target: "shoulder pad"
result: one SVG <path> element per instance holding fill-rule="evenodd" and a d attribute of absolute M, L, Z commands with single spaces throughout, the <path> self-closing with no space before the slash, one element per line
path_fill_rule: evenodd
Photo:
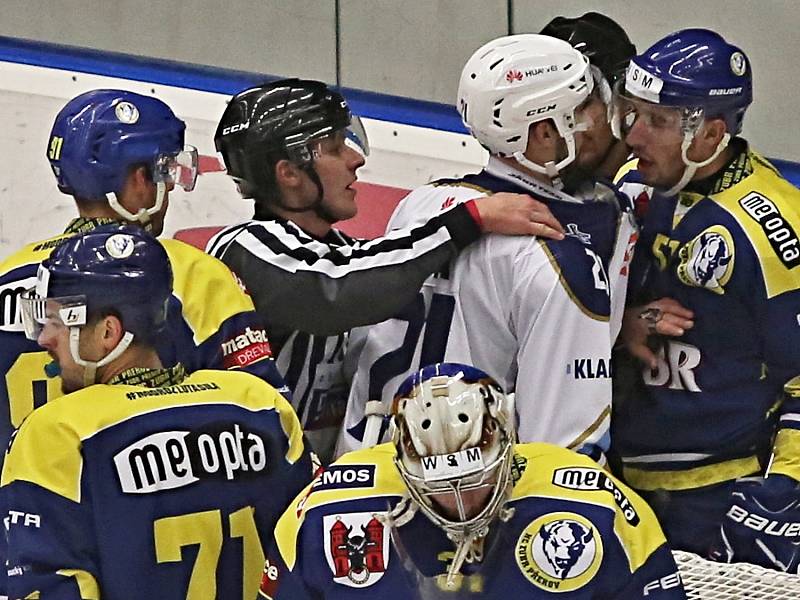
<path fill-rule="evenodd" d="M 201 343 L 219 330 L 225 320 L 237 314 L 255 310 L 252 300 L 247 294 L 243 284 L 222 261 L 186 243 L 172 239 L 159 240 L 166 250 L 172 266 L 174 279 L 173 293 L 180 300 L 183 316 L 192 330 L 197 344 Z M 214 299 L 213 303 L 208 301 L 211 295 Z"/>
<path fill-rule="evenodd" d="M 391 442 L 371 448 L 347 453 L 319 474 L 297 497 L 288 507 L 276 525 L 275 536 L 281 554 L 288 567 L 292 568 L 297 558 L 298 540 L 302 526 L 310 515 L 325 515 L 324 511 L 316 512 L 321 508 L 334 503 L 353 502 L 356 507 L 359 500 L 381 499 L 382 506 L 385 510 L 385 498 L 402 496 L 405 492 L 406 488 L 393 462 L 395 451 Z"/>
<path fill-rule="evenodd" d="M 610 316 L 610 303 L 608 278 L 601 259 L 591 247 L 568 237 L 564 240 L 543 240 L 542 246 L 571 301 L 579 307 L 583 313 L 595 320 L 608 321 Z"/>

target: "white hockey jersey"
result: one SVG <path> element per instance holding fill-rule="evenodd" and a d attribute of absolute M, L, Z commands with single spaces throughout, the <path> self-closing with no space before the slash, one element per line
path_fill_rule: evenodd
<path fill-rule="evenodd" d="M 337 447 L 337 455 L 361 446 L 366 422 L 364 411 L 367 400 L 380 400 L 387 411 L 399 383 L 413 370 L 441 360 L 471 364 L 491 374 L 507 391 L 515 392 L 520 441 L 544 441 L 581 451 L 599 459 L 607 448 L 611 397 L 611 346 L 621 321 L 630 247 L 635 240 L 635 228 L 613 191 L 606 200 L 582 202 L 531 179 L 494 158 L 483 172 L 463 179 L 433 182 L 410 193 L 398 206 L 387 228 L 400 228 L 462 201 L 502 191 L 527 193 L 545 201 L 569 233 L 564 241 L 490 235 L 460 253 L 447 270 L 428 279 L 416 299 L 395 317 L 381 323 L 352 331 L 347 363 L 353 375 L 345 422 Z M 614 323 L 610 322 L 610 287 L 614 287 Z"/>

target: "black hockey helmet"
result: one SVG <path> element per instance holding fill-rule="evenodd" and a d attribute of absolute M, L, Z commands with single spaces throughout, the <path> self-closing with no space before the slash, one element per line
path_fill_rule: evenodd
<path fill-rule="evenodd" d="M 565 40 L 588 57 L 592 65 L 598 67 L 611 87 L 624 74 L 630 60 L 636 53 L 636 49 L 625 31 L 616 21 L 605 15 L 595 12 L 589 12 L 579 17 L 571 18 L 560 16 L 554 18 L 541 30 L 541 34 Z"/>
<path fill-rule="evenodd" d="M 287 159 L 301 166 L 312 164 L 313 156 L 307 142 L 349 127 L 353 118 L 344 97 L 320 81 L 293 78 L 266 83 L 241 91 L 232 97 L 220 120 L 215 135 L 215 147 L 222 155 L 228 174 L 236 181 L 243 196 L 250 197 L 269 191 L 273 185 L 274 175 L 272 167 L 281 159 Z M 352 135 L 348 132 L 348 138 L 359 138 L 358 132 Z M 366 138 L 356 140 L 366 144 Z"/>

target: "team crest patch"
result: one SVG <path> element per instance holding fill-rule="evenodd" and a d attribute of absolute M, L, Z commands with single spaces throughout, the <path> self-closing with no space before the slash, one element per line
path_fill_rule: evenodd
<path fill-rule="evenodd" d="M 699 235 L 681 247 L 679 251 L 680 262 L 677 268 L 677 275 L 684 284 L 697 287 L 703 287 L 717 294 L 724 294 L 724 287 L 732 275 L 734 264 L 734 246 L 731 235 L 726 228 L 719 226 L 713 226 L 705 230 Z"/>
<path fill-rule="evenodd" d="M 598 572 L 603 556 L 603 547 L 599 534 L 591 521 L 579 514 L 567 512 L 548 513 L 535 520 L 524 529 L 517 542 L 515 550 L 515 557 L 522 574 L 536 586 L 549 592 L 570 592 L 581 588 L 591 581 Z"/>
<path fill-rule="evenodd" d="M 378 519 L 374 513 L 358 512 L 323 516 L 323 534 L 326 560 L 333 573 L 334 582 L 351 587 L 362 588 L 372 585 L 382 578 L 388 565 L 389 555 L 389 532 L 387 526 Z"/>

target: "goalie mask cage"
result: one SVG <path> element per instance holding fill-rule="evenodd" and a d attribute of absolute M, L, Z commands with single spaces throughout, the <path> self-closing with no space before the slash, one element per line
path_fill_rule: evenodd
<path fill-rule="evenodd" d="M 800 575 L 781 572 L 746 563 L 735 563 L 729 564 L 710 561 L 688 552 L 673 551 L 687 595 L 690 600 L 740 600 L 744 599 L 773 600 L 800 600 Z"/>

